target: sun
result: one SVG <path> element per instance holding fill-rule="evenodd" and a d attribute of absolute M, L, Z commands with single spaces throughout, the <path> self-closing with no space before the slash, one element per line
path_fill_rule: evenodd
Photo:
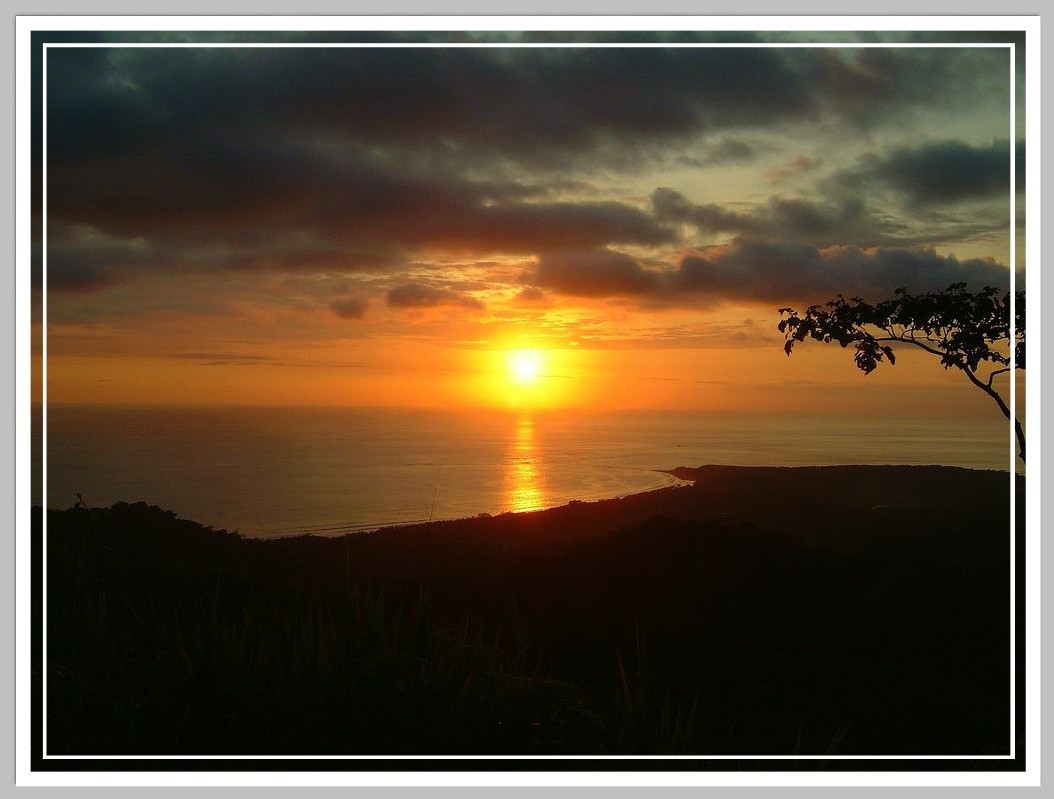
<path fill-rule="evenodd" d="M 545 347 L 528 348 L 518 342 L 510 346 L 497 346 L 485 353 L 485 367 L 479 370 L 476 397 L 486 396 L 489 404 L 521 411 L 562 408 L 574 403 L 573 382 L 574 367 L 568 368 L 568 354 L 560 349 Z"/>
<path fill-rule="evenodd" d="M 543 375 L 543 361 L 541 353 L 536 350 L 517 350 L 509 353 L 508 358 L 509 371 L 513 381 L 520 386 L 533 386 L 537 384 Z"/>

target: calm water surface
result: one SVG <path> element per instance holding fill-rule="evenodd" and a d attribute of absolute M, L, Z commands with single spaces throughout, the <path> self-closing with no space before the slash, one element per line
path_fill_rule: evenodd
<path fill-rule="evenodd" d="M 519 415 L 413 411 L 295 408 L 145 408 L 52 406 L 47 417 L 47 506 L 63 508 L 74 504 L 78 491 L 91 506 L 142 500 L 211 526 L 264 536 L 312 532 L 332 534 L 396 523 L 540 509 L 570 502 L 618 496 L 679 482 L 656 470 L 698 465 L 941 464 L 1006 470 L 1009 460 L 1008 430 L 998 419 L 966 425 L 960 420 L 817 419 L 754 415 L 653 412 L 596 414 L 546 413 Z M 33 501 L 43 502 L 39 483 Z"/>

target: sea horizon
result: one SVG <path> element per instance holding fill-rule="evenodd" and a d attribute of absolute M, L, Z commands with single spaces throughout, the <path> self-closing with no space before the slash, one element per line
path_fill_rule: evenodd
<path fill-rule="evenodd" d="M 256 537 L 362 532 L 386 526 L 545 509 L 579 501 L 613 498 L 683 483 L 665 470 L 709 464 L 741 466 L 936 465 L 1008 470 L 1010 451 L 999 424 L 971 419 L 968 436 L 962 419 L 822 417 L 751 412 L 516 410 L 446 410 L 228 405 L 48 405 L 48 507 L 67 508 L 82 498 L 91 506 L 107 506 L 117 502 L 148 502 L 205 525 Z M 39 461 L 40 405 L 34 407 L 34 461 Z M 45 504 L 39 483 L 34 485 L 33 504 Z"/>

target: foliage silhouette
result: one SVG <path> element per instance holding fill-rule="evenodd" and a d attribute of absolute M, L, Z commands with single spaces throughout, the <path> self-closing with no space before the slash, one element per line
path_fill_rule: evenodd
<path fill-rule="evenodd" d="M 841 295 L 822 306 L 813 304 L 802 314 L 791 308 L 780 308 L 779 331 L 785 335 L 785 352 L 790 356 L 796 343 L 811 339 L 827 343 L 836 342 L 844 348 L 853 345 L 855 365 L 868 375 L 885 359 L 893 366 L 896 360 L 892 344 L 907 344 L 938 357 L 944 369 L 953 367 L 963 372 L 971 383 L 991 398 L 1005 417 L 1014 422 L 1020 459 L 1025 462 L 1025 435 L 1021 424 L 993 384 L 996 377 L 1014 369 L 1025 369 L 1025 292 L 1016 292 L 1015 306 L 1013 360 L 1010 351 L 1010 295 L 990 286 L 974 293 L 967 291 L 965 283 L 954 283 L 945 290 L 915 295 L 902 288 L 896 289 L 892 298 L 871 305 L 857 296 L 847 300 Z"/>

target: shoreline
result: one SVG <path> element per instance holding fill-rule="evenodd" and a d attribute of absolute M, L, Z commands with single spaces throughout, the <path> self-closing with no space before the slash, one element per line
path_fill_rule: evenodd
<path fill-rule="evenodd" d="M 526 511 L 507 511 L 496 514 L 479 513 L 474 515 L 440 519 L 411 521 L 403 523 L 376 526 L 328 535 L 315 535 L 320 538 L 340 538 L 346 535 L 357 535 L 398 531 L 422 531 L 439 526 L 490 521 L 499 523 L 527 517 L 554 519 L 573 514 L 589 513 L 594 509 L 615 509 L 630 504 L 661 513 L 663 502 L 676 496 L 671 492 L 698 488 L 700 482 L 716 475 L 743 477 L 763 475 L 774 477 L 794 473 L 800 476 L 821 472 L 842 473 L 866 473 L 908 476 L 917 476 L 924 472 L 934 472 L 988 474 L 1009 477 L 1009 471 L 934 464 L 859 464 L 780 466 L 747 466 L 724 464 L 707 464 L 697 467 L 678 466 L 671 469 L 651 469 L 650 471 L 669 475 L 680 482 L 615 496 L 584 499 L 572 499 L 558 505 Z M 286 535 L 265 535 L 247 536 L 255 539 L 274 540 L 313 535 L 309 532 Z M 693 510 L 699 511 L 698 502 L 692 502 Z M 696 500 L 702 499 L 696 495 L 676 495 L 689 496 Z M 724 510 L 723 514 L 727 520 L 730 514 Z"/>
<path fill-rule="evenodd" d="M 814 474 L 825 476 L 871 475 L 890 478 L 942 474 L 1009 475 L 1009 471 L 958 466 L 905 464 L 783 465 L 747 466 L 728 464 L 706 464 L 696 467 L 677 466 L 670 469 L 651 469 L 647 471 L 670 476 L 678 482 L 612 496 L 583 499 L 574 498 L 559 504 L 531 510 L 511 511 L 382 523 L 367 522 L 357 523 L 336 522 L 302 526 L 268 533 L 248 533 L 241 530 L 203 524 L 192 518 L 175 514 L 178 519 L 192 522 L 219 533 L 231 533 L 249 541 L 277 541 L 304 538 L 339 539 L 390 532 L 412 533 L 458 525 L 476 526 L 508 523 L 521 526 L 529 520 L 533 523 L 545 523 L 552 519 L 579 518 L 600 510 L 611 511 L 618 519 L 627 514 L 636 521 L 644 520 L 642 514 L 664 515 L 671 511 L 674 517 L 707 515 L 705 491 L 714 489 L 713 480 L 724 481 L 764 477 L 775 481 L 777 489 L 782 477 L 793 476 L 793 482 Z M 713 518 L 729 519 L 744 515 L 725 510 L 711 509 Z M 139 500 L 118 502 L 113 504 L 160 506 Z M 48 508 L 49 512 L 64 512 L 77 506 L 68 508 Z"/>
<path fill-rule="evenodd" d="M 456 421 L 421 415 L 405 419 L 394 413 L 373 419 L 349 411 L 280 413 L 265 417 L 205 410 L 199 412 L 58 412 L 48 416 L 47 498 L 40 495 L 41 481 L 34 481 L 33 501 L 55 507 L 75 504 L 77 491 L 93 506 L 135 498 L 177 510 L 182 516 L 260 536 L 286 535 L 326 527 L 326 534 L 520 509 L 621 496 L 666 485 L 672 467 L 714 463 L 798 466 L 859 463 L 910 464 L 936 460 L 969 468 L 1001 467 L 1005 447 L 996 448 L 991 425 L 965 434 L 961 426 L 870 419 L 862 429 L 830 419 L 821 425 L 809 417 L 762 416 L 738 423 L 712 415 L 614 414 L 585 418 L 537 417 L 531 425 L 458 413 Z M 440 471 L 438 503 L 432 491 Z M 36 452 L 38 470 L 43 452 Z"/>

